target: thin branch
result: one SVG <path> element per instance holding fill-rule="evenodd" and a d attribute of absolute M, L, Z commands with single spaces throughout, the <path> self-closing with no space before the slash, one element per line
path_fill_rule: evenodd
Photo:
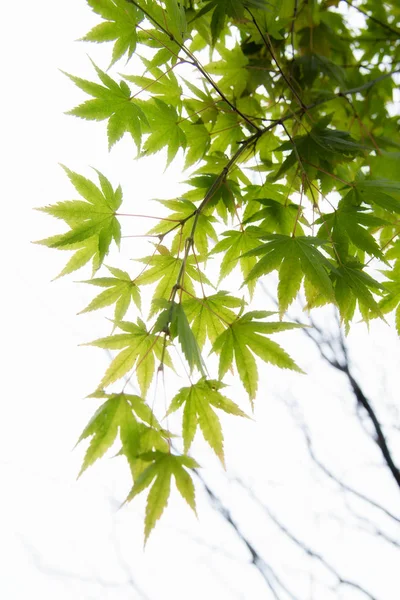
<path fill-rule="evenodd" d="M 400 488 L 400 471 L 395 463 L 384 434 L 383 429 L 370 400 L 366 397 L 359 384 L 354 377 L 350 369 L 347 350 L 342 336 L 340 334 L 340 343 L 344 357 L 344 361 L 340 362 L 334 358 L 329 358 L 321 351 L 322 357 L 334 368 L 345 374 L 352 389 L 354 395 L 359 405 L 362 406 L 368 415 L 374 428 L 376 436 L 374 440 L 380 449 L 384 460 L 390 471 L 398 487 Z M 318 343 L 313 337 L 309 336 L 318 347 Z"/>
<path fill-rule="evenodd" d="M 350 7 L 356 10 L 378 25 L 382 28 L 394 34 L 400 38 L 400 31 L 381 21 L 375 17 L 371 15 L 370 15 L 359 6 L 354 5 L 350 0 L 344 0 L 345 3 Z"/>
<path fill-rule="evenodd" d="M 333 481 L 341 488 L 383 513 L 391 519 L 400 524 L 400 518 L 384 507 L 369 497 L 350 486 L 341 480 L 335 475 L 317 458 L 313 448 L 310 436 L 304 425 L 302 428 L 306 441 L 308 451 L 313 461 L 324 474 Z"/>
<path fill-rule="evenodd" d="M 195 469 L 196 474 L 212 504 L 234 531 L 241 542 L 245 545 L 251 556 L 251 561 L 254 566 L 262 577 L 276 600 L 280 600 L 280 595 L 276 588 L 278 586 L 293 600 L 300 600 L 298 596 L 291 592 L 272 568 L 261 556 L 249 539 L 243 532 L 238 524 L 233 518 L 229 509 L 225 506 L 221 500 L 211 489 L 205 481 L 199 471 Z M 376 600 L 372 596 L 370 600 Z"/>
<path fill-rule="evenodd" d="M 343 578 L 335 568 L 318 552 L 312 549 L 304 542 L 298 538 L 284 525 L 278 519 L 266 505 L 260 501 L 260 500 L 251 489 L 246 486 L 240 479 L 234 479 L 248 494 L 255 503 L 263 510 L 282 533 L 288 538 L 306 554 L 317 561 L 336 578 L 339 585 L 345 585 L 354 589 L 356 589 L 372 600 L 377 600 L 374 596 L 359 584 L 353 581 Z"/>
<path fill-rule="evenodd" d="M 281 67 L 276 56 L 269 36 L 267 32 L 264 33 L 261 29 L 252 13 L 248 7 L 245 8 L 250 15 L 253 23 L 261 37 L 266 47 L 270 54 L 287 86 L 292 92 L 303 111 L 306 111 L 306 107 L 301 98 L 291 83 Z"/>
<path fill-rule="evenodd" d="M 315 463 L 324 473 L 327 476 L 343 489 L 369 504 L 396 522 L 400 524 L 400 518 L 384 507 L 367 496 L 343 482 L 318 460 L 314 452 L 309 434 L 304 425 L 302 427 L 307 443 L 307 447 L 311 457 Z M 303 333 L 315 344 L 323 359 L 333 367 L 342 370 L 338 361 L 329 357 L 322 348 L 323 343 L 327 344 L 335 355 L 335 351 L 332 341 L 324 339 L 317 340 L 312 334 L 310 329 L 304 327 Z M 340 342 L 340 347 L 343 353 L 345 363 L 348 359 L 348 353 L 342 338 Z M 276 304 L 276 300 L 269 292 L 263 282 L 259 282 L 265 294 Z M 311 320 L 312 327 L 323 337 L 323 331 Z M 295 318 L 290 319 L 295 322 L 301 323 L 299 319 Z"/>
<path fill-rule="evenodd" d="M 384 460 L 398 487 L 400 488 L 400 470 L 396 465 L 389 447 L 382 427 L 371 402 L 362 391 L 361 387 L 354 377 L 350 369 L 350 364 L 347 349 L 339 328 L 339 341 L 341 349 L 343 353 L 344 360 L 340 362 L 335 358 L 331 358 L 326 355 L 321 346 L 321 341 L 316 339 L 307 329 L 303 329 L 303 333 L 312 340 L 317 347 L 323 359 L 334 368 L 346 375 L 354 395 L 359 405 L 363 407 L 370 419 L 375 431 L 376 437 L 373 438 L 381 451 Z M 311 320 L 311 324 L 315 329 L 315 323 Z M 334 350 L 331 345 L 332 352 Z M 318 331 L 321 335 L 321 330 Z"/>
<path fill-rule="evenodd" d="M 141 10 L 149 20 L 153 23 L 174 42 L 180 47 L 189 60 L 180 62 L 186 62 L 197 68 L 214 89 L 227 104 L 251 127 L 259 131 L 259 128 L 234 105 L 220 89 L 198 60 L 186 46 L 182 43 L 178 42 L 171 32 L 170 32 L 153 17 L 141 6 L 134 0 L 126 0 Z"/>

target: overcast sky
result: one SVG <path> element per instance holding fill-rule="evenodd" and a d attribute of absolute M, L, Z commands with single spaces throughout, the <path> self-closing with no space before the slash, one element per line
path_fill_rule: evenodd
<path fill-rule="evenodd" d="M 104 124 L 87 123 L 62 114 L 82 100 L 83 96 L 58 69 L 88 78 L 94 77 L 87 53 L 105 69 L 110 51 L 74 42 L 98 21 L 82 0 L 29 2 L 24 0 L 3 5 L 1 47 L 2 64 L 1 125 L 3 214 L 1 308 L 3 319 L 2 418 L 0 422 L 0 560 L 4 570 L 0 577 L 0 597 L 8 600 L 35 599 L 127 599 L 140 597 L 129 578 L 133 577 L 152 600 L 163 597 L 177 600 L 205 598 L 260 600 L 268 597 L 263 584 L 246 564 L 246 551 L 203 501 L 199 522 L 174 494 L 169 509 L 150 540 L 146 554 L 142 554 L 143 500 L 119 511 L 119 506 L 129 489 L 129 474 L 120 459 L 103 460 L 76 483 L 84 448 L 72 449 L 98 402 L 83 398 L 95 388 L 109 360 L 104 352 L 77 345 L 108 333 L 102 314 L 75 316 L 93 298 L 93 288 L 73 283 L 89 276 L 88 271 L 51 282 L 65 264 L 67 254 L 31 244 L 35 240 L 55 234 L 57 222 L 32 208 L 76 197 L 58 162 L 90 177 L 90 165 L 99 169 L 115 184 L 121 183 L 126 197 L 142 209 L 144 200 L 178 194 L 179 168 L 164 172 L 162 157 L 135 163 L 133 143 L 126 139 L 108 153 Z M 246 474 L 261 487 L 271 485 L 269 495 L 295 523 L 302 514 L 304 532 L 310 526 L 305 508 L 311 499 L 303 492 L 294 511 L 292 497 L 299 483 L 295 478 L 286 483 L 288 493 L 282 495 L 281 473 L 298 460 L 300 466 L 306 455 L 292 453 L 298 434 L 279 398 L 296 394 L 306 402 L 304 407 L 318 429 L 319 423 L 338 422 L 343 414 L 334 397 L 346 393 L 346 386 L 332 390 L 328 371 L 316 366 L 316 353 L 311 346 L 298 347 L 288 336 L 284 338 L 302 367 L 318 378 L 309 381 L 267 367 L 263 376 L 266 384 L 256 416 L 259 422 L 227 422 L 227 460 L 236 472 Z M 353 352 L 364 357 L 358 370 L 374 398 L 384 391 L 385 402 L 395 398 L 400 349 L 394 330 L 374 322 L 370 335 L 358 325 L 352 335 Z M 201 443 L 199 447 L 211 480 L 218 489 L 219 465 Z M 363 452 L 363 432 L 357 440 L 342 433 L 341 452 Z M 320 428 L 321 444 L 333 455 L 336 432 Z M 364 574 L 373 583 L 388 577 L 394 568 L 389 556 L 378 575 Z M 226 549 L 211 560 L 205 542 Z M 389 577 L 386 600 L 396 599 Z M 384 383 L 381 376 L 385 360 L 389 365 Z M 281 431 L 291 436 L 282 446 Z M 356 568 L 364 576 L 362 559 Z M 127 265 L 126 256 L 114 265 Z M 280 445 L 279 460 L 272 452 Z M 245 500 L 229 498 L 234 505 Z M 221 493 L 230 494 L 221 486 Z"/>

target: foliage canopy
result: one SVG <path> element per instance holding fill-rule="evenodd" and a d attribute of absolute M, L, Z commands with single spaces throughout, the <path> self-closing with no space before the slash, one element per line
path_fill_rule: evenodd
<path fill-rule="evenodd" d="M 60 275 L 71 273 L 91 262 L 92 278 L 85 282 L 103 289 L 82 312 L 112 307 L 114 331 L 91 344 L 117 352 L 92 396 L 103 401 L 79 439 L 91 438 L 81 471 L 105 454 L 118 438 L 134 479 L 128 501 L 149 488 L 145 521 L 145 540 L 167 505 L 172 478 L 184 500 L 196 510 L 191 470 L 199 466 L 188 454 L 197 430 L 224 463 L 223 436 L 218 411 L 246 418 L 245 411 L 225 395 L 224 377 L 229 370 L 237 373 L 252 405 L 256 397 L 259 359 L 285 369 L 301 370 L 271 336 L 300 325 L 283 321 L 286 311 L 303 292 L 308 311 L 330 303 L 337 306 L 346 331 L 354 319 L 368 321 L 395 310 L 397 327 L 400 334 L 400 146 L 399 121 L 393 102 L 400 71 L 400 9 L 397 0 L 200 0 L 86 0 L 101 20 L 82 40 L 110 44 L 111 58 L 107 71 L 93 63 L 93 81 L 67 75 L 87 96 L 70 114 L 87 120 L 105 121 L 110 150 L 126 133 L 136 145 L 138 158 L 164 150 L 167 165 L 182 154 L 189 173 L 187 194 L 160 203 L 166 213 L 148 233 L 156 241 L 152 255 L 131 257 L 143 263 L 129 273 L 114 266 L 102 267 L 111 246 L 121 244 L 120 210 L 123 192 L 98 171 L 96 182 L 63 167 L 81 199 L 57 203 L 40 209 L 66 223 L 66 232 L 40 241 L 44 245 L 74 252 Z M 180 441 L 161 425 L 148 401 L 149 388 L 166 367 L 174 368 L 170 350 L 177 349 L 183 356 L 189 380 L 171 399 L 166 413 L 182 413 L 182 453 L 176 450 Z M 258 280 L 276 272 L 279 314 L 249 309 Z M 141 300 L 146 285 L 153 285 L 149 312 L 142 314 Z M 219 280 L 207 279 L 206 272 L 210 260 L 219 261 Z M 141 396 L 125 393 L 126 382 L 136 377 Z M 221 285 L 233 271 L 236 278 L 231 290 L 225 292 Z M 213 377 L 214 363 L 205 357 L 209 351 L 219 360 Z M 115 64 L 131 72 L 121 75 L 110 69 Z"/>

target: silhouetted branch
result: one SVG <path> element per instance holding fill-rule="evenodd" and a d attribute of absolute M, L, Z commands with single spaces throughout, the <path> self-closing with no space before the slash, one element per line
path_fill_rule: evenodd
<path fill-rule="evenodd" d="M 359 406 L 363 407 L 369 418 L 375 431 L 375 435 L 373 438 L 380 450 L 384 460 L 390 471 L 398 487 L 400 488 L 400 471 L 394 462 L 393 457 L 388 445 L 383 429 L 371 402 L 363 392 L 360 385 L 355 378 L 351 370 L 347 349 L 340 328 L 338 330 L 338 340 L 343 356 L 343 361 L 334 356 L 330 357 L 325 353 L 322 347 L 322 343 L 328 344 L 333 352 L 335 352 L 331 342 L 324 337 L 322 332 L 311 319 L 311 323 L 313 327 L 321 336 L 321 340 L 316 339 L 311 330 L 303 329 L 305 335 L 317 346 L 322 358 L 334 368 L 342 373 L 346 376 Z"/>
<path fill-rule="evenodd" d="M 357 497 L 376 509 L 384 513 L 388 517 L 400 524 L 400 518 L 387 509 L 364 494 L 353 488 L 341 480 L 328 469 L 316 456 L 313 448 L 310 436 L 305 426 L 302 427 L 309 453 L 313 461 L 323 473 L 338 485 L 339 487 Z"/>
<path fill-rule="evenodd" d="M 195 470 L 196 474 L 204 489 L 212 505 L 232 528 L 239 539 L 246 547 L 251 556 L 251 561 L 269 588 L 273 596 L 276 600 L 280 600 L 281 596 L 278 588 L 287 594 L 293 600 L 300 600 L 282 581 L 271 567 L 258 552 L 255 547 L 249 539 L 243 532 L 238 524 L 233 518 L 228 508 L 224 505 L 222 501 L 212 490 L 205 481 L 199 471 Z"/>
<path fill-rule="evenodd" d="M 240 479 L 236 478 L 235 481 L 244 488 L 250 497 L 263 511 L 284 535 L 288 538 L 306 554 L 317 561 L 332 575 L 336 578 L 338 584 L 347 586 L 356 589 L 372 600 L 377 600 L 374 596 L 359 584 L 348 579 L 343 578 L 335 568 L 318 552 L 310 548 L 305 542 L 301 540 L 292 533 L 273 513 L 256 495 L 250 488 L 243 483 Z"/>

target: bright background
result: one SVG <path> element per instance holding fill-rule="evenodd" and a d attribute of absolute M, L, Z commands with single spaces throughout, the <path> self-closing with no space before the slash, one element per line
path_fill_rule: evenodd
<path fill-rule="evenodd" d="M 142 553 L 144 503 L 140 500 L 119 510 L 129 488 L 129 474 L 121 459 L 103 459 L 76 482 L 84 447 L 72 450 L 80 433 L 97 406 L 97 401 L 83 398 L 94 389 L 109 361 L 105 352 L 77 345 L 109 333 L 102 313 L 75 316 L 92 299 L 97 288 L 72 283 L 90 276 L 88 270 L 51 282 L 65 264 L 67 255 L 30 243 L 56 233 L 57 222 L 32 208 L 77 196 L 58 163 L 91 177 L 90 165 L 99 169 L 115 184 L 120 183 L 135 212 L 146 212 L 145 201 L 155 197 L 171 198 L 178 193 L 179 168 L 165 170 L 162 156 L 134 162 L 134 146 L 127 138 L 108 153 L 104 124 L 88 123 L 62 114 L 83 100 L 82 94 L 58 69 L 91 79 L 93 74 L 86 52 L 106 69 L 110 50 L 74 42 L 98 22 L 83 0 L 30 2 L 26 0 L 4 4 L 1 44 L 2 67 L 1 126 L 3 204 L 1 313 L 3 317 L 2 390 L 2 418 L 0 422 L 0 565 L 0 597 L 6 600 L 35 599 L 124 599 L 136 598 L 190 600 L 269 599 L 268 590 L 249 562 L 248 553 L 220 517 L 209 508 L 199 487 L 199 522 L 176 494 L 172 496 L 168 510 Z M 354 432 L 355 408 L 346 384 L 318 360 L 318 354 L 311 344 L 293 334 L 279 339 L 309 374 L 308 378 L 264 368 L 254 422 L 225 421 L 227 461 L 230 473 L 241 477 L 267 500 L 285 522 L 320 548 L 328 538 L 336 542 L 326 550 L 340 568 L 352 560 L 351 575 L 381 592 L 380 600 L 397 600 L 395 554 L 371 540 L 345 535 L 340 521 L 344 502 L 308 465 L 302 435 L 287 408 L 297 402 L 311 429 L 322 457 L 339 461 L 342 476 L 399 512 L 398 498 L 388 475 L 379 473 L 380 456 L 360 428 Z M 391 407 L 393 422 L 399 422 L 398 402 L 399 344 L 394 330 L 381 323 L 373 323 L 369 335 L 364 326 L 355 325 L 349 340 L 357 374 L 368 394 L 383 409 Z M 301 555 L 292 557 L 282 537 L 264 523 L 262 513 L 246 507 L 249 499 L 234 482 L 223 479 L 219 465 L 199 441 L 193 452 L 207 468 L 204 475 L 272 561 L 278 554 L 287 557 L 279 566 L 295 585 L 307 585 L 306 561 Z M 316 588 L 317 600 L 336 598 L 336 594 Z M 130 256 L 143 254 L 133 241 L 128 242 Z M 363 597 L 350 590 L 340 597 L 354 599 Z M 400 445 L 391 449 L 399 457 Z"/>

